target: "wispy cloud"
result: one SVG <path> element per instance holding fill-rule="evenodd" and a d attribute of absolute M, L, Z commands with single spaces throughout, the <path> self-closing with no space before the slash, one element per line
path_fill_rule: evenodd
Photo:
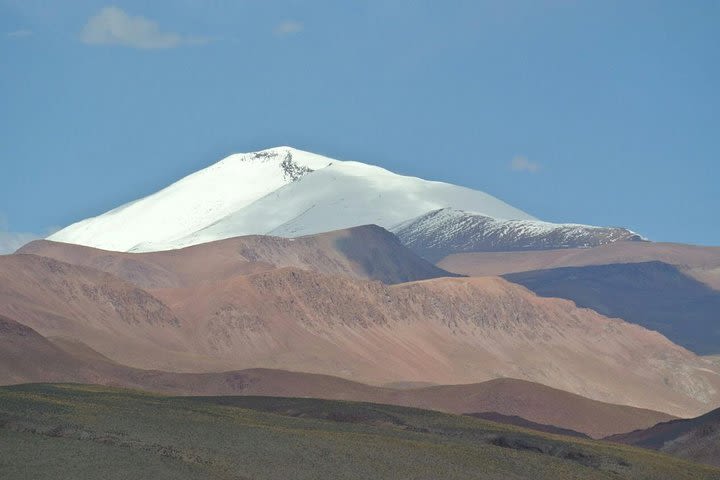
<path fill-rule="evenodd" d="M 0 231 L 0 255 L 9 254 L 13 253 L 28 242 L 41 238 L 40 236 L 30 233 L 8 232 Z"/>
<path fill-rule="evenodd" d="M 537 163 L 531 162 L 527 157 L 520 155 L 513 157 L 510 163 L 510 167 L 513 171 L 520 172 L 526 172 L 535 173 L 540 169 L 540 165 Z"/>
<path fill-rule="evenodd" d="M 304 24 L 298 21 L 294 20 L 285 20 L 274 27 L 273 32 L 274 34 L 280 36 L 286 36 L 296 34 L 302 32 L 304 29 Z"/>
<path fill-rule="evenodd" d="M 22 38 L 31 36 L 34 33 L 30 30 L 24 29 L 14 31 L 6 33 L 6 36 L 12 38 Z"/>
<path fill-rule="evenodd" d="M 89 19 L 82 31 L 80 37 L 83 42 L 89 45 L 116 45 L 142 49 L 163 49 L 192 44 L 196 45 L 208 43 L 210 39 L 206 37 L 184 36 L 177 33 L 162 31 L 156 22 L 141 16 L 132 16 L 117 7 L 111 6 L 104 8 L 97 14 Z"/>
<path fill-rule="evenodd" d="M 40 236 L 35 234 L 29 233 L 12 232 L 8 230 L 8 225 L 7 218 L 0 212 L 0 255 L 12 253 L 25 244 L 29 242 L 40 238 Z"/>

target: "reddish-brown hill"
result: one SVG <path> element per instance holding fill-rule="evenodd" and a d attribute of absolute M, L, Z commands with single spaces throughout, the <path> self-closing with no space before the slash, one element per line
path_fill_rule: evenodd
<path fill-rule="evenodd" d="M 154 291 L 195 333 L 197 353 L 222 360 L 230 368 L 266 367 L 335 375 L 374 385 L 395 382 L 432 382 L 438 384 L 474 383 L 500 377 L 518 378 L 544 384 L 598 400 L 664 411 L 680 416 L 707 411 L 720 400 L 720 378 L 714 365 L 675 345 L 657 333 L 577 307 L 572 302 L 538 297 L 524 288 L 497 278 L 446 278 L 389 286 L 376 282 L 363 282 L 293 269 L 284 269 L 191 288 Z"/>
<path fill-rule="evenodd" d="M 628 430 L 629 424 L 650 424 L 658 419 L 658 412 L 596 401 L 536 383 L 516 379 L 500 378 L 478 384 L 437 386 L 413 390 L 404 398 L 403 404 L 420 408 L 429 408 L 433 405 L 442 404 L 445 410 L 455 412 L 495 412 L 509 417 L 516 416 L 544 425 L 549 425 L 581 432 L 600 439 L 603 432 Z"/>
<path fill-rule="evenodd" d="M 182 355 L 188 351 L 187 338 L 176 315 L 160 301 L 145 291 L 115 277 L 91 268 L 67 264 L 53 259 L 32 255 L 0 255 L 0 313 L 36 330 L 45 336 L 79 340 L 114 360 L 126 363 L 142 364 L 151 356 L 158 368 L 173 367 L 163 359 Z"/>
<path fill-rule="evenodd" d="M 441 278 L 392 286 L 291 268 L 207 281 L 190 287 L 157 289 L 147 292 L 104 272 L 33 255 L 0 256 L 0 312 L 38 331 L 41 335 L 79 341 L 115 361 L 137 368 L 200 373 L 256 368 L 271 368 L 327 374 L 378 385 L 394 382 L 429 382 L 437 384 L 471 384 L 505 376 L 536 382 L 597 400 L 663 411 L 679 416 L 698 415 L 720 403 L 720 377 L 717 366 L 673 344 L 659 334 L 579 308 L 569 301 L 537 297 L 526 289 L 497 278 Z"/>
<path fill-rule="evenodd" d="M 395 236 L 380 227 L 369 225 L 292 239 L 268 236 L 243 236 L 198 245 L 176 250 L 142 253 L 130 253 L 107 251 L 78 245 L 42 240 L 32 242 L 20 249 L 18 253 L 41 255 L 72 264 L 87 266 L 110 273 L 142 288 L 165 288 L 190 286 L 206 282 L 212 282 L 235 276 L 262 272 L 282 267 L 293 267 L 352 278 L 377 280 L 390 284 L 439 277 L 456 275 L 442 270 L 416 255 L 401 244 Z"/>
<path fill-rule="evenodd" d="M 173 394 L 208 395 L 258 395 L 319 398 L 393 404 L 459 413 L 478 412 L 503 412 L 494 420 L 504 422 L 511 415 L 581 432 L 597 437 L 649 426 L 672 417 L 662 413 L 599 402 L 530 382 L 508 379 L 500 379 L 473 385 L 441 386 L 410 390 L 398 390 L 366 385 L 330 376 L 276 370 L 260 369 L 206 374 L 164 372 L 134 369 L 114 363 L 81 344 L 69 344 L 50 341 L 33 330 L 6 317 L 0 316 L 0 385 L 37 382 L 62 382 L 89 383 L 137 388 Z"/>

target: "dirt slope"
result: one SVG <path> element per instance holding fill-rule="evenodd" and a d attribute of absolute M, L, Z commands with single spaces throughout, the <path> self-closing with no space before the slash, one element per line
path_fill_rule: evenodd
<path fill-rule="evenodd" d="M 658 412 L 654 411 L 600 402 L 532 382 L 506 378 L 500 378 L 478 384 L 466 385 L 446 385 L 413 390 L 404 399 L 402 404 L 422 408 L 432 408 L 432 405 L 442 404 L 445 411 L 456 412 L 493 412 L 508 416 L 517 416 L 542 425 L 549 425 L 581 432 L 596 438 L 603 438 L 602 432 L 630 430 L 629 425 L 650 424 L 658 419 Z"/>
<path fill-rule="evenodd" d="M 394 235 L 377 226 L 369 225 L 292 239 L 268 236 L 244 236 L 202 244 L 177 250 L 143 253 L 127 253 L 101 250 L 89 247 L 43 240 L 32 242 L 20 249 L 18 253 L 35 254 L 53 258 L 64 262 L 91 267 L 110 273 L 142 288 L 164 288 L 186 286 L 270 270 L 280 267 L 293 267 L 330 274 L 347 276 L 351 278 L 377 280 L 390 284 L 446 276 L 455 276 L 436 267 L 404 247 Z"/>
<path fill-rule="evenodd" d="M 627 323 L 605 317 L 564 300 L 540 298 L 523 288 L 498 278 L 438 279 L 392 286 L 328 276 L 294 269 L 283 269 L 189 289 L 171 289 L 152 292 L 178 314 L 186 328 L 193 330 L 199 354 L 222 360 L 229 368 L 263 368 L 288 369 L 339 376 L 370 384 L 398 382 L 430 382 L 438 384 L 476 383 L 500 377 L 517 378 L 544 384 L 598 400 L 665 411 L 682 417 L 709 410 L 720 401 L 720 379 L 716 366 L 675 345 L 661 335 Z"/>
<path fill-rule="evenodd" d="M 398 382 L 429 382 L 437 384 L 469 384 L 504 377 L 533 381 L 597 400 L 656 410 L 687 417 L 703 413 L 720 404 L 720 377 L 717 366 L 673 344 L 659 334 L 576 307 L 571 302 L 537 297 L 526 289 L 498 278 L 442 278 L 393 286 L 289 268 L 245 276 L 238 276 L 185 288 L 160 289 L 147 292 L 97 270 L 32 255 L 0 256 L 0 313 L 37 330 L 41 335 L 79 341 L 114 361 L 136 368 L 198 373 L 260 368 L 282 369 L 332 375 L 376 385 Z"/>
<path fill-rule="evenodd" d="M 259 369 L 230 372 L 198 374 L 139 370 L 117 364 L 82 345 L 52 342 L 31 329 L 0 315 L 0 385 L 28 383 L 67 382 L 129 387 L 174 394 L 203 395 L 256 395 L 322 398 L 334 400 L 350 400 L 411 406 L 456 413 L 481 412 L 503 412 L 492 419 L 501 423 L 516 423 L 510 415 L 578 431 L 599 438 L 612 434 L 646 427 L 673 418 L 663 413 L 598 402 L 530 382 L 510 379 L 501 379 L 473 385 L 441 386 L 412 390 L 398 390 L 366 385 L 331 376 L 277 370 Z M 529 422 L 520 425 L 533 428 Z"/>
<path fill-rule="evenodd" d="M 60 337 L 79 340 L 105 355 L 122 363 L 133 362 L 142 363 L 149 355 L 154 357 L 159 368 L 170 367 L 172 362 L 163 360 L 163 351 L 170 357 L 187 353 L 189 340 L 182 330 L 178 317 L 160 301 L 145 291 L 110 275 L 91 268 L 72 265 L 36 255 L 0 255 L 0 313 L 34 329 L 46 337 Z"/>

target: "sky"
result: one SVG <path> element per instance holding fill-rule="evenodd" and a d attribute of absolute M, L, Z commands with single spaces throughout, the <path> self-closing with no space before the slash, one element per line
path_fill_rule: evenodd
<path fill-rule="evenodd" d="M 287 145 L 337 158 L 380 165 L 394 172 L 481 189 L 543 220 L 628 227 L 653 240 L 720 246 L 720 1 L 453 0 L 445 2 L 414 0 L 321 1 L 279 0 L 75 1 L 0 0 L 0 251 L 146 195 L 229 154 Z"/>

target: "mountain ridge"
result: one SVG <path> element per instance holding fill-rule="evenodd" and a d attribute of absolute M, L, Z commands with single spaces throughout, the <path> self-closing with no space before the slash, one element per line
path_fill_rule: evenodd
<path fill-rule="evenodd" d="M 429 212 L 390 228 L 404 244 L 424 258 L 436 262 L 452 254 L 475 252 L 543 250 L 562 248 L 588 248 L 621 241 L 641 241 L 646 240 L 633 231 L 618 227 L 599 227 L 587 225 L 566 223 L 562 224 L 531 220 L 514 220 L 496 219 L 485 215 L 449 208 L 445 208 Z"/>

